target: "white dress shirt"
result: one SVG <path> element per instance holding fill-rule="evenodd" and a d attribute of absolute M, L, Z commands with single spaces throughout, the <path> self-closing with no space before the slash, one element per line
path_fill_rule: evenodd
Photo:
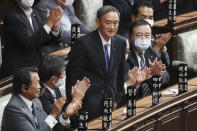
<path fill-rule="evenodd" d="M 105 53 L 105 45 L 108 43 L 109 44 L 108 49 L 108 55 L 110 60 L 111 48 L 111 37 L 109 41 L 105 41 L 101 33 L 100 32 L 99 30 L 98 33 L 99 31 L 99 35 L 101 39 L 103 45 L 103 49 Z"/>

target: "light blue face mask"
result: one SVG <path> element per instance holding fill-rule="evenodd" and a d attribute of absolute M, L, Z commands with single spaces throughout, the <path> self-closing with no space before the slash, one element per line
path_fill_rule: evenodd
<path fill-rule="evenodd" d="M 143 39 L 136 39 L 135 42 L 135 48 L 139 51 L 146 51 L 151 45 L 151 40 L 145 39 L 141 40 Z"/>

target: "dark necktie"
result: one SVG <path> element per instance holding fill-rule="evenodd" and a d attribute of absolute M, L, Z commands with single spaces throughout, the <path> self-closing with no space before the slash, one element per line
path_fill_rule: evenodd
<path fill-rule="evenodd" d="M 35 122 L 37 129 L 39 126 L 38 121 L 35 113 L 35 109 L 33 103 L 32 104 L 32 113 L 34 118 L 34 122 Z"/>
<path fill-rule="evenodd" d="M 145 62 L 143 55 L 144 54 L 139 54 L 141 60 L 140 61 L 140 65 L 142 71 L 145 67 L 146 67 Z"/>
<path fill-rule="evenodd" d="M 105 57 L 106 69 L 108 73 L 109 63 L 109 55 L 108 50 L 109 44 L 107 43 L 104 45 L 105 49 Z"/>

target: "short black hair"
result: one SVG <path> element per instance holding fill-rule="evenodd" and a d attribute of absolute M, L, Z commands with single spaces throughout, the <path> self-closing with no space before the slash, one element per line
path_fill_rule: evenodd
<path fill-rule="evenodd" d="M 133 29 L 138 26 L 143 25 L 149 25 L 150 29 L 151 27 L 151 26 L 148 22 L 143 19 L 136 19 L 131 25 L 129 28 L 129 34 L 130 36 L 133 32 Z"/>
<path fill-rule="evenodd" d="M 98 9 L 97 14 L 97 20 L 98 18 L 101 22 L 102 17 L 107 13 L 112 11 L 117 13 L 119 17 L 120 20 L 120 14 L 118 10 L 118 9 L 115 8 L 115 7 L 108 5 L 106 6 L 102 6 L 102 7 Z"/>
<path fill-rule="evenodd" d="M 135 15 L 136 16 L 137 16 L 139 12 L 139 8 L 142 7 L 147 7 L 153 9 L 154 12 L 154 7 L 151 0 L 139 0 L 135 1 L 135 2 L 132 8 L 132 12 L 131 13 Z"/>
<path fill-rule="evenodd" d="M 40 79 L 41 82 L 45 82 L 49 81 L 49 79 L 53 76 L 61 77 L 60 76 L 61 74 L 63 69 L 65 69 L 65 60 L 62 58 L 58 56 L 52 55 L 46 55 L 48 56 L 44 56 L 42 59 L 40 64 L 38 68 L 39 71 L 38 72 Z"/>
<path fill-rule="evenodd" d="M 18 69 L 14 71 L 13 84 L 13 92 L 18 94 L 22 92 L 21 91 L 22 84 L 26 84 L 25 85 L 28 90 L 30 83 L 31 85 L 31 74 L 29 73 L 36 73 L 38 72 L 37 68 L 33 67 L 23 67 L 25 68 Z"/>

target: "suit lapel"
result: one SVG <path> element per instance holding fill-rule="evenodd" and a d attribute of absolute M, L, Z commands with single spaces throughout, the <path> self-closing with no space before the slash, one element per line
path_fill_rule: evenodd
<path fill-rule="evenodd" d="M 96 48 L 95 52 L 96 50 L 96 59 L 99 59 L 100 62 L 98 63 L 102 65 L 101 66 L 102 70 L 106 73 L 104 74 L 107 74 L 105 60 L 104 51 L 102 42 L 100 37 L 98 33 L 98 30 L 96 30 L 96 32 L 94 33 L 96 33 L 95 37 L 94 41 L 95 40 L 94 44 L 95 42 L 94 46 L 95 44 L 95 50 Z"/>
<path fill-rule="evenodd" d="M 147 66 L 149 67 L 149 65 L 150 67 L 149 62 L 153 62 L 156 56 L 152 55 L 154 54 L 150 52 L 152 51 L 151 48 L 148 48 L 145 53 L 145 57 L 146 65 Z"/>
<path fill-rule="evenodd" d="M 133 63 L 134 65 L 132 66 L 139 66 L 138 60 L 136 55 L 134 51 L 135 50 L 131 50 L 131 53 L 129 54 L 128 61 L 129 63 Z"/>
<path fill-rule="evenodd" d="M 26 118 L 30 120 L 29 121 L 36 129 L 36 126 L 34 122 L 34 119 L 32 113 L 27 106 L 25 102 L 21 99 L 19 95 L 16 95 L 16 99 L 18 103 L 19 108 L 21 108 L 21 111 L 28 117 Z"/>
<path fill-rule="evenodd" d="M 39 26 L 36 20 L 36 17 L 39 17 L 35 14 L 34 10 L 31 15 L 33 27 L 34 27 L 34 32 L 37 32 L 39 28 Z"/>
<path fill-rule="evenodd" d="M 26 25 L 29 31 L 30 30 L 32 33 L 33 35 L 34 32 L 28 19 L 26 15 L 23 10 L 19 7 L 17 5 L 18 10 L 20 13 L 19 12 L 20 15 L 19 16 L 22 23 L 24 23 L 25 27 Z M 33 22 L 33 21 L 32 20 L 32 22 Z"/>
<path fill-rule="evenodd" d="M 119 47 L 118 42 L 117 44 L 114 37 L 112 37 L 111 42 L 111 49 L 110 58 L 109 67 L 108 76 L 112 70 L 114 65 L 115 65 L 114 62 L 114 58 L 116 58 L 116 54 L 117 55 L 121 54 L 117 52 L 117 48 Z"/>
<path fill-rule="evenodd" d="M 37 103 L 33 101 L 34 106 L 35 110 L 35 114 L 37 118 L 38 124 L 42 123 L 42 118 L 39 116 L 43 115 L 40 113 L 42 112 L 40 108 Z M 35 126 L 36 128 L 36 125 Z M 39 124 L 39 126 L 40 126 L 40 125 Z"/>

